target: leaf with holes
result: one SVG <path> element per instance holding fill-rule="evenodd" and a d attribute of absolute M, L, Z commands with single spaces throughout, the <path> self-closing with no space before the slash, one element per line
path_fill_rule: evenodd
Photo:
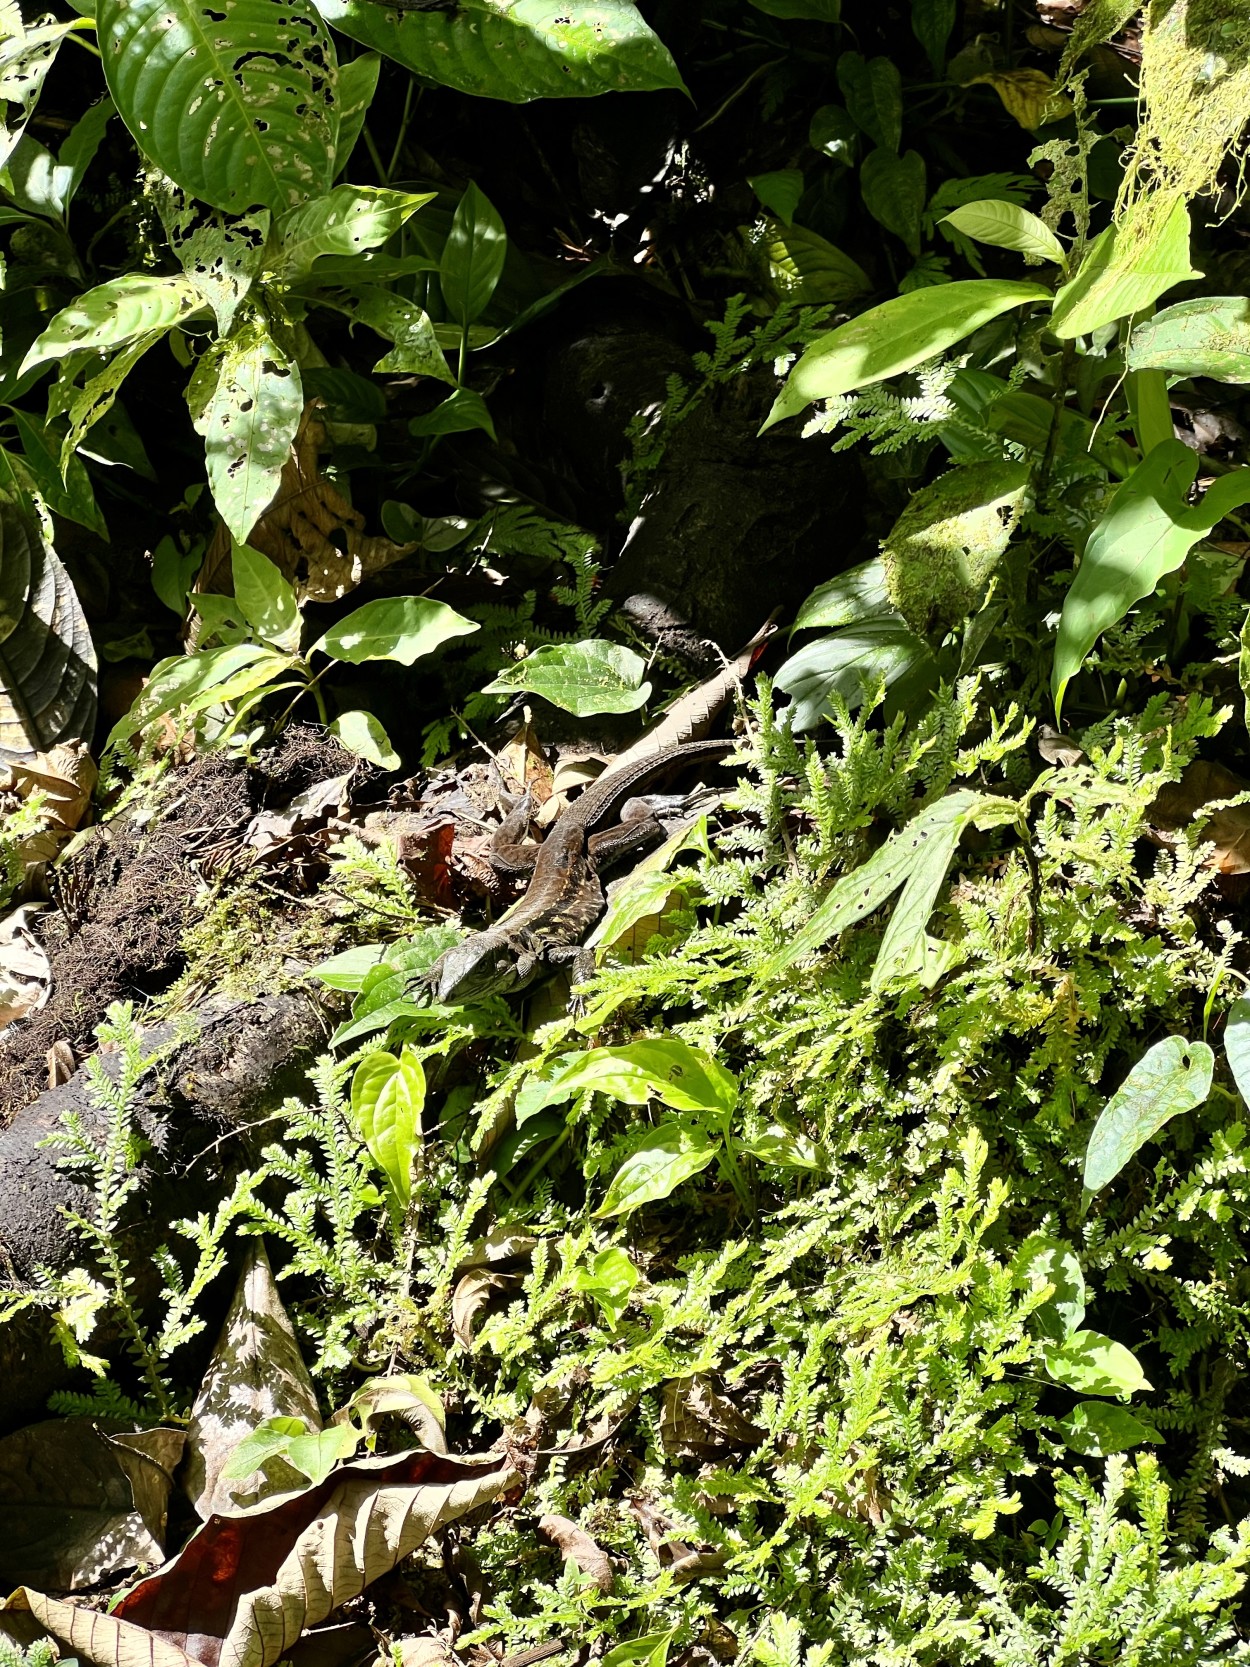
<path fill-rule="evenodd" d="M 1091 1134 L 1085 1155 L 1084 1185 L 1091 1193 L 1099 1190 L 1115 1178 L 1134 1155 L 1174 1117 L 1202 1105 L 1210 1091 L 1214 1062 L 1213 1050 L 1204 1042 L 1190 1042 L 1179 1036 L 1170 1036 L 1152 1046 L 1134 1066 L 1122 1085 L 1102 1111 Z"/>
<path fill-rule="evenodd" d="M 83 611 L 64 567 L 42 536 L 35 518 L 9 502 L 0 501 L 0 761 L 7 763 L 47 751 L 59 743 L 91 736 L 96 714 L 97 661 Z"/>
<path fill-rule="evenodd" d="M 264 266 L 272 217 L 267 208 L 245 216 L 224 216 L 221 211 L 184 200 L 181 193 L 171 193 L 178 201 L 158 195 L 157 202 L 167 238 L 188 279 L 215 314 L 220 335 L 229 334 L 238 309 Z"/>
<path fill-rule="evenodd" d="M 0 123 L 0 167 L 7 163 L 23 133 L 62 41 L 75 27 L 75 23 L 53 22 L 26 29 L 15 16 L 6 18 L 6 27 L 16 26 L 16 31 L 0 44 L 0 109 L 12 105 L 17 107 L 16 121 Z"/>
<path fill-rule="evenodd" d="M 83 293 L 56 315 L 31 346 L 20 367 L 19 377 L 45 363 L 84 350 L 109 350 L 124 347 L 144 336 L 164 333 L 204 305 L 202 297 L 186 276 L 163 276 L 135 273 L 116 278 Z"/>
<path fill-rule="evenodd" d="M 1250 296 L 1200 297 L 1171 306 L 1134 327 L 1125 359 L 1129 370 L 1160 369 L 1187 377 L 1202 376 L 1227 383 L 1250 384 Z"/>
<path fill-rule="evenodd" d="M 464 93 L 517 103 L 543 98 L 585 97 L 616 91 L 685 90 L 674 60 L 630 0 L 513 0 L 505 7 L 488 0 L 460 0 L 453 10 L 399 11 L 365 0 L 317 0 L 323 19 L 351 38 L 390 57 L 421 76 Z"/>
<path fill-rule="evenodd" d="M 231 535 L 242 544 L 276 493 L 302 415 L 303 393 L 297 364 L 288 359 L 259 320 L 252 321 L 226 340 L 216 342 L 197 363 L 186 393 L 195 430 L 205 439 L 208 479 L 216 507 Z"/>
<path fill-rule="evenodd" d="M 320 256 L 354 257 L 387 241 L 418 210 L 433 199 L 433 193 L 416 194 L 369 186 L 342 185 L 320 198 L 307 202 L 279 217 L 273 229 L 280 248 L 276 275 L 291 282 L 305 276 Z"/>
<path fill-rule="evenodd" d="M 337 62 L 329 31 L 309 0 L 100 0 L 96 23 L 105 76 L 118 111 L 141 151 L 187 192 L 216 207 L 238 214 L 261 205 L 279 212 L 325 192 L 330 186 L 338 142 Z"/>
<path fill-rule="evenodd" d="M 359 285 L 349 290 L 318 293 L 317 301 L 344 314 L 357 323 L 362 323 L 393 343 L 392 350 L 372 367 L 377 372 L 430 376 L 453 385 L 455 380 L 448 366 L 434 326 L 426 313 L 414 303 L 379 286 Z"/>
<path fill-rule="evenodd" d="M 62 471 L 68 470 L 70 460 L 91 428 L 103 419 L 112 408 L 121 384 L 139 359 L 167 333 L 163 328 L 142 336 L 113 355 L 98 373 L 90 377 L 77 389 L 67 378 L 54 385 L 49 400 L 49 419 L 62 412 L 68 413 L 69 425 L 60 450 Z"/>

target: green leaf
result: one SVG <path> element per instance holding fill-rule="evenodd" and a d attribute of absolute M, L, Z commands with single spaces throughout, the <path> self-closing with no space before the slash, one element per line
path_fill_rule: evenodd
<path fill-rule="evenodd" d="M 901 75 L 893 60 L 882 55 L 867 61 L 859 52 L 843 52 L 838 59 L 837 78 L 849 113 L 858 126 L 880 147 L 890 153 L 897 152 L 901 138 L 903 109 Z"/>
<path fill-rule="evenodd" d="M 598 1218 L 618 1217 L 631 1213 L 644 1205 L 666 1199 L 684 1182 L 707 1167 L 716 1157 L 721 1145 L 700 1127 L 674 1122 L 659 1125 L 625 1161 L 612 1180 L 603 1204 L 595 1213 Z"/>
<path fill-rule="evenodd" d="M 513 666 L 508 666 L 482 692 L 507 694 L 522 691 L 534 694 L 579 717 L 602 713 L 632 712 L 643 705 L 651 693 L 651 683 L 642 681 L 646 662 L 631 650 L 607 641 L 594 639 L 578 643 L 544 645 Z"/>
<path fill-rule="evenodd" d="M 205 440 L 208 479 L 216 508 L 232 537 L 242 545 L 276 494 L 303 411 L 303 392 L 297 363 L 286 356 L 259 319 L 250 321 L 228 338 L 215 342 L 196 363 L 186 394 L 194 428 Z"/>
<path fill-rule="evenodd" d="M 406 1209 L 411 1195 L 411 1168 L 421 1140 L 420 1128 L 426 1093 L 425 1075 L 419 1057 L 406 1045 L 398 1057 L 385 1051 L 367 1055 L 353 1074 L 351 1100 L 353 1118 L 370 1153 L 386 1177 L 401 1206 Z"/>
<path fill-rule="evenodd" d="M 38 100 L 45 79 L 55 59 L 61 43 L 74 27 L 73 22 L 51 22 L 32 27 L 24 27 L 19 18 L 11 12 L 6 21 L 8 38 L 0 41 L 0 110 L 7 116 L 7 106 L 16 106 L 17 116 L 0 124 L 0 168 L 7 164 L 25 131 L 26 124 Z"/>
<path fill-rule="evenodd" d="M 1083 1330 L 1075 1333 L 1062 1346 L 1050 1346 L 1043 1351 L 1042 1358 L 1046 1371 L 1055 1382 L 1085 1394 L 1127 1397 L 1152 1388 L 1135 1356 L 1127 1348 L 1098 1332 Z"/>
<path fill-rule="evenodd" d="M 894 614 L 886 590 L 884 565 L 879 556 L 856 566 L 814 590 L 800 606 L 790 634 L 802 629 L 842 627 L 884 614 Z"/>
<path fill-rule="evenodd" d="M 1043 1306 L 1033 1311 L 1031 1318 L 1038 1331 L 1047 1338 L 1058 1343 L 1066 1342 L 1082 1325 L 1086 1310 L 1086 1287 L 1078 1258 L 1070 1245 L 1065 1241 L 1040 1233 L 1029 1236 L 1017 1252 L 1012 1265 L 1013 1282 L 1016 1288 L 1029 1292 L 1045 1286 L 1054 1286 L 1053 1293 Z"/>
<path fill-rule="evenodd" d="M 748 177 L 748 183 L 763 206 L 786 226 L 792 222 L 805 188 L 803 172 L 798 169 L 790 168 Z"/>
<path fill-rule="evenodd" d="M 394 660 L 407 666 L 453 639 L 476 631 L 481 627 L 442 603 L 426 597 L 406 596 L 378 599 L 355 610 L 324 634 L 314 647 L 340 661 L 355 664 L 372 660 Z"/>
<path fill-rule="evenodd" d="M 911 20 L 913 33 L 925 50 L 935 76 L 942 76 L 945 64 L 947 43 L 957 20 L 958 0 L 911 0 Z"/>
<path fill-rule="evenodd" d="M 768 966 L 771 977 L 875 911 L 901 886 L 904 892 L 883 937 L 871 980 L 874 989 L 910 965 L 921 932 L 933 909 L 958 843 L 968 826 L 1012 820 L 1017 812 L 1011 803 L 962 788 L 939 799 L 893 835 L 868 861 L 841 879 L 787 946 Z"/>
<path fill-rule="evenodd" d="M 1153 1045 L 1134 1067 L 1100 1115 L 1091 1134 L 1085 1155 L 1084 1186 L 1095 1193 L 1118 1175 L 1127 1163 L 1171 1118 L 1202 1105 L 1210 1092 L 1215 1054 L 1207 1044 L 1172 1035 Z"/>
<path fill-rule="evenodd" d="M 181 193 L 158 194 L 157 203 L 168 242 L 193 286 L 214 313 L 220 335 L 230 334 L 236 313 L 266 264 L 272 216 L 267 208 L 243 216 L 229 216 L 183 198 Z"/>
<path fill-rule="evenodd" d="M 375 96 L 382 59 L 375 53 L 364 53 L 339 66 L 338 88 L 339 102 L 339 131 L 332 177 L 337 178 L 346 166 L 354 149 Z"/>
<path fill-rule="evenodd" d="M 409 218 L 434 198 L 435 193 L 416 194 L 369 186 L 339 185 L 324 196 L 301 204 L 281 216 L 273 226 L 279 246 L 276 276 L 291 283 L 305 276 L 321 256 L 355 257 L 382 244 L 399 231 Z"/>
<path fill-rule="evenodd" d="M 285 1451 L 292 1439 L 310 1434 L 308 1425 L 303 1419 L 289 1416 L 274 1416 L 265 1419 L 236 1445 L 220 1473 L 224 1480 L 242 1480 L 263 1467 L 267 1460 Z"/>
<path fill-rule="evenodd" d="M 674 1037 L 646 1039 L 622 1046 L 593 1049 L 575 1056 L 526 1099 L 528 1115 L 566 1101 L 590 1089 L 632 1105 L 646 1105 L 653 1097 L 677 1111 L 708 1111 L 727 1117 L 736 1103 L 739 1087 L 733 1075 L 702 1051 Z"/>
<path fill-rule="evenodd" d="M 483 429 L 494 440 L 496 436 L 493 420 L 482 396 L 469 388 L 459 388 L 433 410 L 410 421 L 409 432 L 416 437 L 425 437 Z"/>
<path fill-rule="evenodd" d="M 1125 1408 L 1100 1401 L 1083 1401 L 1076 1405 L 1058 1427 L 1067 1446 L 1074 1451 L 1088 1457 L 1105 1458 L 1148 1442 L 1161 1441 L 1158 1431 L 1141 1421 Z"/>
<path fill-rule="evenodd" d="M 767 228 L 764 250 L 769 261 L 771 278 L 778 293 L 789 301 L 807 304 L 839 303 L 868 293 L 872 287 L 871 279 L 854 260 L 818 234 L 800 226 L 786 226 L 774 221 Z"/>
<path fill-rule="evenodd" d="M 626 1640 L 610 1649 L 601 1659 L 599 1667 L 632 1667 L 645 1663 L 647 1667 L 666 1667 L 668 1648 L 676 1632 L 675 1628 L 668 1631 L 646 1634 L 630 1640 Z M 783 5 L 788 0 L 776 0 Z"/>
<path fill-rule="evenodd" d="M 500 278 L 507 252 L 507 239 L 503 221 L 487 197 L 471 181 L 456 209 L 443 252 L 439 272 L 443 298 L 451 317 L 463 328 L 475 321 L 488 305 Z"/>
<path fill-rule="evenodd" d="M 587 1266 L 576 1271 L 573 1281 L 573 1289 L 593 1298 L 602 1311 L 609 1326 L 615 1329 L 628 1304 L 629 1298 L 640 1277 L 638 1271 L 625 1251 L 617 1247 L 609 1247 L 595 1254 Z"/>
<path fill-rule="evenodd" d="M 65 396 L 65 403 L 61 408 L 68 414 L 68 427 L 62 443 L 61 464 L 63 471 L 68 471 L 69 461 L 91 428 L 107 415 L 126 376 L 142 356 L 166 334 L 163 329 L 141 337 L 114 354 L 103 369 L 83 383 L 79 390 L 67 384 L 61 391 Z M 49 399 L 49 416 L 58 388 L 54 382 Z"/>
<path fill-rule="evenodd" d="M 799 19 L 825 22 L 835 24 L 840 21 L 841 0 L 749 0 L 758 11 L 783 19 Z"/>
<path fill-rule="evenodd" d="M 106 81 L 119 113 L 141 151 L 191 196 L 236 214 L 260 205 L 279 212 L 329 190 L 339 130 L 336 55 L 327 29 L 309 0 L 234 0 L 224 9 L 214 0 L 98 0 L 98 38 Z"/>
<path fill-rule="evenodd" d="M 269 558 L 236 540 L 232 542 L 232 566 L 234 595 L 247 623 L 258 638 L 289 650 L 298 648 L 301 622 L 295 590 Z"/>
<path fill-rule="evenodd" d="M 1008 310 L 1051 297 L 1048 288 L 1034 282 L 975 278 L 920 290 L 885 302 L 815 341 L 798 360 L 764 424 L 765 429 L 802 411 L 811 401 L 828 399 L 907 371 L 948 348 Z"/>
<path fill-rule="evenodd" d="M 974 240 L 1063 265 L 1067 256 L 1059 240 L 1040 218 L 1014 203 L 996 199 L 987 199 L 961 205 L 937 223 L 950 226 Z"/>
<path fill-rule="evenodd" d="M 90 478 L 80 458 L 71 455 L 63 477 L 60 462 L 61 436 L 37 422 L 26 412 L 12 406 L 10 412 L 22 443 L 24 457 L 13 461 L 25 467 L 32 484 L 52 511 L 74 521 L 107 539 L 108 531 L 96 501 Z"/>
<path fill-rule="evenodd" d="M 427 375 L 454 385 L 455 379 L 447 364 L 436 330 L 426 313 L 414 303 L 385 289 L 370 285 L 361 285 L 342 292 L 317 292 L 317 302 L 346 314 L 354 323 L 362 323 L 394 344 L 393 349 L 377 362 L 373 369 L 380 373 Z"/>
<path fill-rule="evenodd" d="M 1250 298 L 1243 296 L 1217 297 L 1204 296 L 1174 304 L 1133 328 L 1125 361 L 1129 370 L 1158 369 L 1189 377 L 1202 376 L 1228 383 L 1250 383 Z"/>
<path fill-rule="evenodd" d="M 1197 275 L 1189 261 L 1189 213 L 1183 197 L 1176 200 L 1167 216 L 1159 215 L 1155 198 L 1145 199 L 1151 217 L 1130 214 L 1107 228 L 1089 247 L 1077 273 L 1056 295 L 1050 328 L 1061 339 L 1074 338 L 1143 310 L 1168 289 Z"/>
<path fill-rule="evenodd" d="M 1198 505 L 1190 509 L 1187 496 L 1197 473 L 1198 459 L 1190 449 L 1175 439 L 1158 443 L 1118 489 L 1087 542 L 1081 564 L 1065 598 L 1059 623 L 1052 674 L 1052 690 L 1058 715 L 1066 688 L 1102 632 L 1122 619 L 1136 602 L 1152 593 L 1162 577 L 1180 567 L 1191 549 L 1224 515 L 1250 499 L 1250 468 L 1233 471 L 1210 488 Z"/>
<path fill-rule="evenodd" d="M 736 1142 L 737 1149 L 750 1155 L 759 1162 L 772 1166 L 813 1172 L 823 1168 L 821 1157 L 814 1144 L 808 1137 L 791 1133 L 773 1124 L 765 1132 L 751 1140 Z"/>
<path fill-rule="evenodd" d="M 1235 1082 L 1244 1102 L 1250 1107 L 1250 996 L 1243 995 L 1236 1000 L 1229 1009 L 1224 1032 L 1224 1046 L 1227 1059 Z"/>
<path fill-rule="evenodd" d="M 879 683 L 883 681 L 893 701 L 923 694 L 937 682 L 938 667 L 930 647 L 892 610 L 867 618 L 835 634 L 805 645 L 781 666 L 775 676 L 775 685 L 793 698 L 791 725 L 797 734 L 811 730 L 830 715 L 835 694 L 854 710 Z"/>
<path fill-rule="evenodd" d="M 390 771 L 399 768 L 401 760 L 393 748 L 383 726 L 373 714 L 364 710 L 354 709 L 338 715 L 327 727 L 328 732 L 336 737 L 351 752 L 382 769 Z"/>
<path fill-rule="evenodd" d="M 818 108 L 811 118 L 808 133 L 808 144 L 819 153 L 842 166 L 852 166 L 859 143 L 859 129 L 847 110 L 838 105 L 828 104 Z"/>
<path fill-rule="evenodd" d="M 154 666 L 149 680 L 127 713 L 115 726 L 109 737 L 106 749 L 137 733 L 159 717 L 175 710 L 207 689 L 214 689 L 230 680 L 242 669 L 273 660 L 271 651 L 259 644 L 233 644 L 188 655 L 171 656 Z"/>
<path fill-rule="evenodd" d="M 352 946 L 309 970 L 308 974 L 331 988 L 357 993 L 362 987 L 365 978 L 385 957 L 388 946 L 383 944 L 366 944 Z"/>
<path fill-rule="evenodd" d="M 893 151 L 882 148 L 869 153 L 860 166 L 860 184 L 864 205 L 878 222 L 901 239 L 913 257 L 919 257 L 920 239 L 926 196 L 926 173 L 924 161 L 918 152 L 910 150 L 900 156 Z"/>
<path fill-rule="evenodd" d="M 203 299 L 185 276 L 161 277 L 136 273 L 119 277 L 86 292 L 56 315 L 31 346 L 19 368 L 19 377 L 47 362 L 84 349 L 109 350 L 131 344 L 139 338 L 163 333 L 203 307 Z"/>
<path fill-rule="evenodd" d="M 614 91 L 685 90 L 673 58 L 629 0 L 523 0 L 502 7 L 487 0 L 460 0 L 454 10 L 402 11 L 366 0 L 318 0 L 322 16 L 343 34 L 392 58 L 420 76 L 471 95 L 518 103 L 541 98 L 585 97 Z"/>

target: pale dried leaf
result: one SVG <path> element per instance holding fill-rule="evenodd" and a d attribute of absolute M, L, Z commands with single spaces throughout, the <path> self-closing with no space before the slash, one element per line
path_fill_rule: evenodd
<path fill-rule="evenodd" d="M 36 792 L 44 796 L 43 814 L 48 826 L 59 832 L 72 832 L 78 828 L 88 808 L 98 777 L 98 770 L 84 742 L 76 740 L 57 745 L 48 752 L 14 761 L 0 773 L 0 793 L 12 793 L 24 801 Z"/>
<path fill-rule="evenodd" d="M 240 1482 L 227 1482 L 219 1475 L 238 1443 L 268 1417 L 285 1416 L 301 1418 L 313 1432 L 321 1429 L 317 1398 L 274 1280 L 262 1240 L 250 1246 L 231 1305 L 195 1401 L 187 1435 L 188 1453 L 183 1485 L 201 1518 L 233 1509 L 235 1496 L 262 1498 L 279 1490 L 280 1478 L 268 1481 L 259 1472 Z"/>
<path fill-rule="evenodd" d="M 539 1533 L 556 1545 L 566 1558 L 572 1560 L 581 1573 L 588 1577 L 602 1594 L 611 1591 L 614 1579 L 614 1572 L 609 1558 L 593 1538 L 569 1519 L 559 1515 L 549 1514 L 542 1517 L 537 1525 Z"/>
<path fill-rule="evenodd" d="M 455 1658 L 452 1651 L 443 1639 L 426 1635 L 401 1638 L 395 1641 L 403 1667 L 449 1667 Z"/>
<path fill-rule="evenodd" d="M 679 1457 L 703 1457 L 731 1446 L 758 1446 L 765 1438 L 765 1432 L 746 1419 L 730 1399 L 718 1391 L 710 1374 L 695 1375 L 667 1381 L 662 1392 L 660 1422 L 661 1443 L 667 1453 Z"/>
<path fill-rule="evenodd" d="M 1221 875 L 1250 874 L 1250 804 L 1228 805 L 1224 802 L 1250 792 L 1250 782 L 1218 764 L 1199 759 L 1188 766 L 1179 782 L 1162 786 L 1146 817 L 1158 844 L 1174 845 L 1177 837 L 1198 822 L 1197 836 L 1200 842 L 1215 846 L 1206 861 Z"/>
<path fill-rule="evenodd" d="M 48 999 L 52 981 L 52 969 L 46 953 L 31 929 L 31 922 L 42 910 L 42 905 L 30 904 L 14 910 L 0 922 L 0 1030 L 42 1007 Z"/>
<path fill-rule="evenodd" d="M 472 1349 L 475 1321 L 478 1315 L 489 1303 L 493 1293 L 517 1285 L 520 1281 L 514 1276 L 504 1275 L 485 1268 L 475 1268 L 462 1276 L 456 1285 L 452 1298 L 452 1324 L 455 1335 L 466 1349 Z"/>

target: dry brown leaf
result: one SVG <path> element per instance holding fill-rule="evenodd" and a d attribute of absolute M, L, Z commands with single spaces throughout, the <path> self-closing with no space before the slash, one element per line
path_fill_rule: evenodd
<path fill-rule="evenodd" d="M 501 776 L 510 790 L 530 793 L 534 804 L 540 807 L 550 797 L 553 790 L 552 772 L 540 745 L 537 732 L 530 720 L 529 709 L 525 708 L 525 721 L 497 756 L 496 762 Z"/>
<path fill-rule="evenodd" d="M 352 1463 L 301 1495 L 265 1503 L 230 1517 L 214 1516 L 165 1569 L 134 1586 L 108 1615 L 52 1600 L 23 1587 L 9 1601 L 8 1608 L 31 1610 L 62 1647 L 97 1667 L 222 1667 L 272 1667 L 306 1631 L 392 1568 L 438 1529 L 498 1497 L 521 1479 L 504 1459 L 453 1460 L 421 1452 Z"/>
<path fill-rule="evenodd" d="M 494 1292 L 516 1286 L 521 1282 L 517 1276 L 503 1274 L 484 1268 L 475 1268 L 463 1275 L 456 1285 L 452 1298 L 452 1324 L 455 1335 L 467 1350 L 473 1347 L 474 1325 L 477 1316 L 489 1303 Z"/>
<path fill-rule="evenodd" d="M 322 1428 L 317 1398 L 274 1280 L 262 1240 L 250 1247 L 232 1301 L 196 1398 L 187 1434 L 188 1453 L 183 1485 L 201 1519 L 234 1508 L 234 1498 L 251 1496 L 249 1502 L 303 1485 L 304 1479 L 291 1468 L 288 1476 L 275 1466 L 269 1480 L 258 1472 L 243 1481 L 227 1482 L 219 1476 L 238 1443 L 268 1417 L 297 1416 L 314 1432 Z"/>
<path fill-rule="evenodd" d="M 0 1030 L 42 1007 L 48 999 L 52 981 L 52 969 L 46 953 L 31 929 L 31 923 L 44 905 L 30 904 L 14 910 L 0 922 Z"/>
<path fill-rule="evenodd" d="M 72 740 L 24 760 L 14 762 L 0 773 L 0 794 L 13 794 L 24 801 L 37 791 L 44 799 L 44 817 L 50 829 L 63 833 L 75 831 L 83 820 L 98 778 L 97 769 L 85 742 Z"/>
<path fill-rule="evenodd" d="M 1209 807 L 1250 792 L 1250 782 L 1218 764 L 1198 759 L 1188 766 L 1179 783 L 1164 784 L 1146 816 L 1156 842 L 1169 846 L 1177 843 L 1177 837 L 1198 822 L 1198 840 L 1214 845 L 1207 864 L 1223 875 L 1250 874 L 1250 804 L 1234 805 L 1209 811 Z"/>
<path fill-rule="evenodd" d="M 393 1647 L 398 1649 L 402 1667 L 449 1667 L 455 1658 L 445 1639 L 425 1635 L 405 1637 L 396 1640 Z"/>
<path fill-rule="evenodd" d="M 549 1514 L 542 1517 L 537 1525 L 539 1533 L 556 1545 L 565 1557 L 573 1562 L 582 1574 L 588 1577 L 601 1593 L 606 1594 L 611 1591 L 614 1580 L 614 1572 L 609 1558 L 593 1538 L 569 1519 L 559 1515 Z"/>
<path fill-rule="evenodd" d="M 364 535 L 364 518 L 320 472 L 319 455 L 326 447 L 326 431 L 320 416 L 321 401 L 308 401 L 276 494 L 250 533 L 247 544 L 270 558 L 295 588 L 300 602 L 332 602 L 419 547 L 417 543 L 398 545 L 386 538 Z M 230 534 L 219 524 L 197 581 L 197 590 L 232 593 Z"/>
<path fill-rule="evenodd" d="M 526 1229 L 509 1223 L 498 1223 L 482 1238 L 470 1245 L 455 1269 L 456 1276 L 477 1268 L 496 1267 L 514 1261 L 527 1261 L 540 1241 Z"/>
<path fill-rule="evenodd" d="M 700 1458 L 733 1446 L 759 1446 L 767 1434 L 746 1419 L 731 1400 L 717 1390 L 710 1374 L 697 1375 L 667 1381 L 661 1393 L 660 1438 L 665 1451 L 673 1456 Z"/>

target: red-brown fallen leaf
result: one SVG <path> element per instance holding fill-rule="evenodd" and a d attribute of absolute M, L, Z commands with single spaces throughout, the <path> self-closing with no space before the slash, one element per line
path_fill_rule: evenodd
<path fill-rule="evenodd" d="M 612 1590 L 614 1574 L 610 1559 L 593 1538 L 569 1519 L 559 1515 L 549 1514 L 542 1517 L 537 1525 L 539 1533 L 556 1545 L 563 1555 L 574 1563 L 580 1572 L 591 1580 L 601 1593 L 606 1594 Z"/>
<path fill-rule="evenodd" d="M 273 1667 L 304 1633 L 388 1571 L 439 1528 L 499 1496 L 520 1481 L 518 1471 L 504 1458 L 452 1459 L 421 1451 L 348 1464 L 306 1492 L 229 1516 L 214 1515 L 172 1563 L 132 1588 L 109 1615 L 52 1600 L 23 1586 L 4 1607 L 30 1610 L 67 1652 L 101 1667 Z"/>

